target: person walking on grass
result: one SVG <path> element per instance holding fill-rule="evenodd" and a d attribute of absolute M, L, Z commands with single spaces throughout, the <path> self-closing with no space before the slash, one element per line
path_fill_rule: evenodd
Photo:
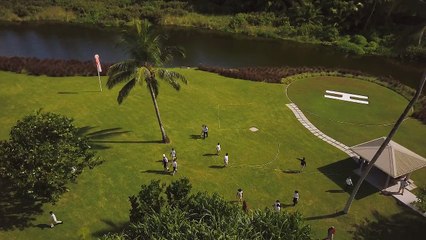
<path fill-rule="evenodd" d="M 239 202 L 242 202 L 243 200 L 243 191 L 240 187 L 237 191 L 237 192 L 236 196 Z"/>
<path fill-rule="evenodd" d="M 176 152 L 174 148 L 173 147 L 170 153 L 171 159 L 172 160 L 178 159 L 177 158 Z"/>
<path fill-rule="evenodd" d="M 333 240 L 334 238 L 334 236 L 336 232 L 336 230 L 334 226 L 330 226 L 332 227 L 328 228 L 327 233 L 327 237 L 322 240 Z"/>
<path fill-rule="evenodd" d="M 53 211 L 51 211 L 49 212 L 50 216 L 50 227 L 52 228 L 57 224 L 61 224 L 64 222 L 62 221 L 57 220 L 57 218 L 55 214 L 54 215 Z"/>
<path fill-rule="evenodd" d="M 168 164 L 168 160 L 165 154 L 163 154 L 163 155 L 162 161 L 164 170 L 166 173 L 169 169 Z"/>
<path fill-rule="evenodd" d="M 301 168 L 300 172 L 302 172 L 306 166 L 306 164 L 305 157 L 300 158 L 298 159 L 302 162 L 300 162 L 301 166 Z"/>
<path fill-rule="evenodd" d="M 279 200 L 275 200 L 277 201 L 273 204 L 273 206 L 276 212 L 280 212 L 281 208 L 281 204 Z"/>
<path fill-rule="evenodd" d="M 298 204 L 299 198 L 299 193 L 297 190 L 294 192 L 293 199 L 293 206 L 296 206 L 297 202 Z"/>
<path fill-rule="evenodd" d="M 176 158 L 175 158 L 172 163 L 173 169 L 172 175 L 174 176 L 177 171 L 178 166 Z"/>
<path fill-rule="evenodd" d="M 228 165 L 229 159 L 228 153 L 226 153 L 224 157 L 224 166 L 226 167 Z"/>
<path fill-rule="evenodd" d="M 219 154 L 221 150 L 221 146 L 219 142 L 216 147 L 216 155 L 220 155 Z"/>

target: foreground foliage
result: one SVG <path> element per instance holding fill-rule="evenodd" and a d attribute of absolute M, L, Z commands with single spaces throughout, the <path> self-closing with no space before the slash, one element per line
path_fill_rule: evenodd
<path fill-rule="evenodd" d="M 136 195 L 130 197 L 131 206 L 130 215 L 130 226 L 120 234 L 109 234 L 103 239 L 294 239 L 303 240 L 311 239 L 310 225 L 305 225 L 300 213 L 276 212 L 270 209 L 260 210 L 245 213 L 240 206 L 226 201 L 217 194 L 210 195 L 200 192 L 190 195 L 191 185 L 188 179 L 184 178 L 173 182 L 167 188 L 158 181 L 152 181 L 147 185 L 142 185 L 140 192 Z M 167 194 L 167 200 L 163 197 Z"/>
<path fill-rule="evenodd" d="M 52 113 L 41 113 L 40 111 L 35 114 L 27 116 L 17 122 L 16 126 L 11 129 L 9 140 L 0 142 L 0 174 L 1 178 L 10 183 L 19 195 L 29 198 L 44 201 L 50 201 L 54 202 L 58 200 L 61 194 L 67 190 L 66 185 L 67 183 L 76 181 L 78 176 L 87 168 L 92 168 L 100 163 L 91 149 L 86 138 L 78 136 L 78 129 L 72 124 L 73 120 L 64 116 Z"/>

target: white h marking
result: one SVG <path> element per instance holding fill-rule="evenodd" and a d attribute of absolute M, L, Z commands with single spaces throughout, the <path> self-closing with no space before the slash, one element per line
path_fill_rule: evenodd
<path fill-rule="evenodd" d="M 369 104 L 369 101 L 359 100 L 358 99 L 367 99 L 369 98 L 366 96 L 352 94 L 340 92 L 334 91 L 326 90 L 326 93 L 337 95 L 341 95 L 340 96 L 324 95 L 324 97 L 332 99 L 340 100 L 345 101 L 357 103 L 364 104 Z M 357 99 L 353 99 L 354 98 L 359 98 Z"/>

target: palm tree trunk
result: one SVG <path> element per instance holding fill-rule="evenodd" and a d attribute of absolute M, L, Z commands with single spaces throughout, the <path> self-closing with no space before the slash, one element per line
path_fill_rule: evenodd
<path fill-rule="evenodd" d="M 376 8 L 377 2 L 379 0 L 374 0 L 374 3 L 371 11 L 367 19 L 363 29 L 364 29 L 364 31 L 366 30 L 368 26 L 373 15 Z"/>
<path fill-rule="evenodd" d="M 418 42 L 418 47 L 420 47 L 422 42 L 423 36 L 426 30 L 426 25 L 424 26 L 423 27 L 420 32 Z"/>
<path fill-rule="evenodd" d="M 399 128 L 402 122 L 405 118 L 412 107 L 417 100 L 421 93 L 426 79 L 426 72 L 424 72 L 418 88 L 414 96 L 405 109 L 392 129 L 387 137 L 378 150 L 374 156 L 368 164 L 361 177 L 358 181 L 354 189 L 351 194 L 350 198 L 349 198 L 343 211 L 346 215 L 349 211 L 352 203 L 363 182 L 376 161 L 390 141 Z"/>
<path fill-rule="evenodd" d="M 151 83 L 147 83 L 149 87 L 150 92 L 154 106 L 157 118 L 161 132 L 162 136 L 162 139 L 163 143 L 169 143 L 170 141 L 170 140 L 166 134 L 165 129 L 164 129 L 160 114 L 156 98 Z"/>

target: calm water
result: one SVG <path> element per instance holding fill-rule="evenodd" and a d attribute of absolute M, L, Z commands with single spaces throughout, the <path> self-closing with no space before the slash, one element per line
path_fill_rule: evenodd
<path fill-rule="evenodd" d="M 345 68 L 359 70 L 376 75 L 391 76 L 412 87 L 416 87 L 421 75 L 421 71 L 426 68 L 426 64 L 415 64 L 403 63 L 390 59 L 379 57 L 349 57 L 329 47 L 258 38 L 254 38 L 214 32 L 181 28 L 165 28 L 161 29 L 169 36 L 168 44 L 181 46 L 185 49 L 187 57 L 183 59 L 175 59 L 172 66 L 196 66 L 200 64 L 212 66 L 234 67 L 245 66 L 317 66 Z M 48 24 L 41 25 L 30 25 L 0 26 L 0 56 L 17 56 L 62 59 L 92 60 L 94 54 L 99 53 L 102 61 L 107 62 L 114 62 L 127 58 L 125 51 L 116 44 L 119 38 L 119 32 L 68 25 Z"/>

